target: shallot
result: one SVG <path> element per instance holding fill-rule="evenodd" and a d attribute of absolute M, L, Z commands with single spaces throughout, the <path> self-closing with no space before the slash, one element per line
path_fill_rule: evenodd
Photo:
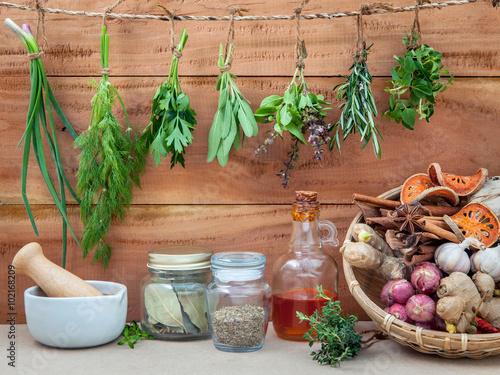
<path fill-rule="evenodd" d="M 407 323 L 411 323 L 411 319 L 408 316 L 406 312 L 405 305 L 397 303 L 396 303 L 389 307 L 389 309 L 388 313 L 395 316 L 398 319 L 402 320 L 402 321 Z"/>
<path fill-rule="evenodd" d="M 430 294 L 436 291 L 439 285 L 440 281 L 443 276 L 441 271 L 435 264 L 428 262 L 423 262 L 415 268 L 411 276 L 411 282 L 418 291 L 423 294 Z"/>
<path fill-rule="evenodd" d="M 431 321 L 434 317 L 436 312 L 436 305 L 434 301 L 428 296 L 424 294 L 416 294 L 410 298 L 406 304 L 406 312 L 409 317 L 417 322 L 427 322 Z"/>
<path fill-rule="evenodd" d="M 393 305 L 394 303 L 398 303 L 405 304 L 411 296 L 415 295 L 415 291 L 413 285 L 408 281 L 404 279 L 399 279 L 395 280 L 392 280 L 386 283 L 383 288 L 381 294 L 381 298 L 384 303 L 389 306 Z"/>

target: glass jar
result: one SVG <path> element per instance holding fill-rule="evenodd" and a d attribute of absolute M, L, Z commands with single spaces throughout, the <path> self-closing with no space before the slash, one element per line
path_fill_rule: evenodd
<path fill-rule="evenodd" d="M 142 292 L 142 317 L 141 324 L 143 329 L 148 333 L 159 339 L 174 340 L 208 339 L 210 335 L 205 299 L 205 288 L 211 277 L 210 261 L 213 251 L 202 247 L 165 247 L 150 251 L 148 267 L 150 274 L 142 280 L 141 286 Z"/>
<path fill-rule="evenodd" d="M 308 322 L 301 322 L 296 314 L 297 310 L 309 316 L 316 310 L 320 311 L 326 300 L 317 297 L 317 286 L 322 286 L 327 296 L 333 299 L 337 299 L 338 287 L 338 269 L 335 260 L 321 250 L 326 242 L 336 246 L 340 243 L 336 237 L 337 231 L 333 223 L 325 220 L 319 220 L 319 205 L 316 192 L 298 191 L 292 209 L 292 232 L 288 251 L 280 256 L 273 265 L 272 280 L 273 293 L 272 298 L 272 314 L 273 326 L 278 337 L 289 340 L 304 341 L 303 335 L 309 330 Z M 326 232 L 325 236 L 321 236 L 322 231 Z"/>
<path fill-rule="evenodd" d="M 236 352 L 248 352 L 257 350 L 263 347 L 269 319 L 271 295 L 271 289 L 264 276 L 266 258 L 263 254 L 252 252 L 224 252 L 212 255 L 212 281 L 207 285 L 206 292 L 207 307 L 213 342 L 216 348 L 223 351 Z"/>

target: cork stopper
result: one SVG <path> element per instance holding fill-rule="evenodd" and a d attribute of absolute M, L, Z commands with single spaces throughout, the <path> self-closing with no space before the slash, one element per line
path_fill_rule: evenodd
<path fill-rule="evenodd" d="M 295 198 L 296 202 L 312 203 L 316 203 L 317 201 L 317 192 L 311 191 L 296 191 L 295 194 L 296 194 Z"/>

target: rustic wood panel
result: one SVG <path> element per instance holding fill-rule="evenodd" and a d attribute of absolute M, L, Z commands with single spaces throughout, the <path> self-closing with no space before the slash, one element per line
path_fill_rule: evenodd
<path fill-rule="evenodd" d="M 435 114 L 429 123 L 422 121 L 417 123 L 413 132 L 379 115 L 378 123 L 385 139 L 382 143 L 382 159 L 377 161 L 370 146 L 361 151 L 357 135 L 352 135 L 342 146 L 342 156 L 335 149 L 319 164 L 311 160 L 311 148 L 303 147 L 300 161 L 290 183 L 290 189 L 283 191 L 279 178 L 273 175 L 280 170 L 289 148 L 289 139 L 276 141 L 268 153 L 255 158 L 252 151 L 265 139 L 269 126 L 263 125 L 258 137 L 248 139 L 243 150 L 233 153 L 227 166 L 223 168 L 216 162 L 206 163 L 208 135 L 218 98 L 215 89 L 215 78 L 187 78 L 182 80 L 184 89 L 190 95 L 193 107 L 198 112 L 198 124 L 193 145 L 189 146 L 186 157 L 186 170 L 179 166 L 171 170 L 168 160 L 155 167 L 151 157 L 142 181 L 142 190 L 135 190 L 134 204 L 275 203 L 290 203 L 294 189 L 313 187 L 319 191 L 324 202 L 349 204 L 353 191 L 377 195 L 401 183 L 412 174 L 425 171 L 430 162 L 440 162 L 444 170 L 465 175 L 474 173 L 480 166 L 489 169 L 491 175 L 500 175 L 497 121 L 500 111 L 496 102 L 500 91 L 500 79 L 457 79 L 454 85 L 440 96 Z M 14 150 L 24 131 L 24 123 L 29 97 L 29 78 L 10 78 L 4 78 L 0 91 L 0 125 L 0 202 L 12 204 L 22 204 L 20 178 L 23 149 Z M 90 117 L 92 89 L 87 86 L 88 78 L 51 78 L 53 88 L 66 114 L 79 133 L 86 128 Z M 141 129 L 149 123 L 150 99 L 163 78 L 147 78 L 130 77 L 112 79 L 127 105 L 131 122 Z M 241 78 L 238 85 L 251 102 L 254 111 L 264 96 L 282 92 L 288 82 L 286 78 Z M 28 196 L 33 204 L 46 204 L 52 202 L 33 157 L 30 166 Z M 72 139 L 67 132 L 61 132 L 59 138 L 68 175 L 74 184 L 78 151 L 73 148 Z M 309 79 L 312 90 L 324 93 L 329 101 L 334 101 L 332 87 L 339 82 L 339 78 Z M 373 86 L 379 111 L 383 112 L 387 106 L 386 79 L 379 78 Z M 330 111 L 328 120 L 333 123 L 340 113 L 336 108 Z M 456 163 L 457 157 L 467 162 Z"/>
<path fill-rule="evenodd" d="M 500 61 L 497 47 L 500 42 L 500 36 L 496 27 L 500 21 L 500 13 L 494 11 L 489 2 L 422 11 L 420 17 L 424 41 L 444 54 L 444 62 L 453 74 L 463 76 L 498 76 L 500 72 Z M 110 53 L 110 68 L 113 75 L 159 76 L 167 73 L 171 57 L 169 50 L 170 24 L 166 22 L 138 20 L 109 20 L 109 31 L 111 36 Z M 236 50 L 233 68 L 235 74 L 245 76 L 288 76 L 293 73 L 294 66 L 295 20 L 285 21 L 237 21 L 236 26 Z M 96 76 L 101 71 L 99 53 L 100 19 L 47 14 L 46 21 L 49 48 L 43 60 L 49 75 Z M 331 76 L 347 73 L 356 45 L 356 17 L 334 19 L 304 20 L 302 30 L 309 54 L 306 64 L 308 75 Z M 183 21 L 176 24 L 177 35 L 185 26 L 190 37 L 183 55 L 180 70 L 181 75 L 211 76 L 217 75 L 217 57 L 220 43 L 226 40 L 227 21 Z M 413 12 L 365 16 L 365 33 L 369 44 L 374 43 L 369 59 L 372 74 L 378 76 L 390 76 L 390 67 L 394 65 L 393 55 L 404 53 L 402 37 L 408 32 L 413 21 Z M 14 34 L 2 26 L 0 30 L 0 76 L 24 76 L 29 68 L 24 47 Z M 228 15 L 228 6 L 235 5 L 231 0 L 215 1 L 180 0 L 166 3 L 180 15 Z M 249 8 L 249 14 L 260 15 L 291 14 L 300 1 L 282 1 L 239 2 L 240 7 Z M 304 14 L 358 10 L 362 0 L 341 0 L 333 3 L 328 1 L 313 1 L 304 8 Z M 43 1 L 46 7 L 79 10 L 101 11 L 110 1 L 50 1 Z M 156 1 L 128 1 L 116 9 L 116 13 L 161 14 Z M 19 24 L 28 23 L 36 30 L 36 13 L 12 9 L 0 8 L 0 17 L 10 17 Z M 398 6 L 415 5 L 413 0 L 406 0 L 393 3 Z"/>
<path fill-rule="evenodd" d="M 287 205 L 226 205 L 172 206 L 156 205 L 158 206 L 133 206 L 123 223 L 115 222 L 109 234 L 109 242 L 113 247 L 113 253 L 108 271 L 103 271 L 100 265 L 91 266 L 91 258 L 81 262 L 82 253 L 73 240 L 69 242 L 67 269 L 85 280 L 108 280 L 125 284 L 128 288 L 129 300 L 128 320 L 138 320 L 140 315 L 140 281 L 147 273 L 147 252 L 156 247 L 168 245 L 194 245 L 211 247 L 215 252 L 228 251 L 256 251 L 265 254 L 267 258 L 266 279 L 271 280 L 271 272 L 272 265 L 278 256 L 287 251 L 291 230 L 291 207 Z M 0 256 L 2 266 L 0 270 L 0 280 L 7 280 L 7 268 L 17 251 L 28 242 L 36 241 L 41 244 L 47 257 L 59 265 L 62 259 L 61 248 L 60 223 L 57 211 L 53 206 L 36 206 L 33 210 L 39 224 L 40 238 L 36 238 L 25 215 L 24 207 L 18 205 L 8 206 L 0 206 L 0 241 L 2 245 Z M 333 221 L 339 230 L 339 238 L 342 242 L 348 227 L 357 210 L 351 206 L 323 205 L 321 209 L 321 218 Z M 327 252 L 333 256 L 339 266 L 339 296 L 344 310 L 351 313 L 361 313 L 360 308 L 350 294 L 342 270 L 341 256 L 337 248 L 327 247 Z M 35 283 L 25 275 L 18 275 L 16 280 L 18 323 L 24 321 L 23 291 Z M 81 232 L 77 209 L 71 208 L 68 214 L 78 236 Z M 6 301 L 7 292 L 6 288 L 1 288 L 0 299 Z M 5 321 L 7 312 L 3 308 L 0 312 L 0 319 Z"/>

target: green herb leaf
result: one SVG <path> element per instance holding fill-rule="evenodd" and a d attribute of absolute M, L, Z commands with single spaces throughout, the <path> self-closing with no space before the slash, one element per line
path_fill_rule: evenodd
<path fill-rule="evenodd" d="M 124 345 L 126 342 L 130 348 L 133 349 L 135 348 L 135 344 L 141 340 L 146 339 L 153 339 L 154 337 L 153 335 L 149 334 L 141 329 L 135 320 L 130 324 L 126 324 L 121 334 L 125 338 L 116 343 L 119 345 Z"/>

